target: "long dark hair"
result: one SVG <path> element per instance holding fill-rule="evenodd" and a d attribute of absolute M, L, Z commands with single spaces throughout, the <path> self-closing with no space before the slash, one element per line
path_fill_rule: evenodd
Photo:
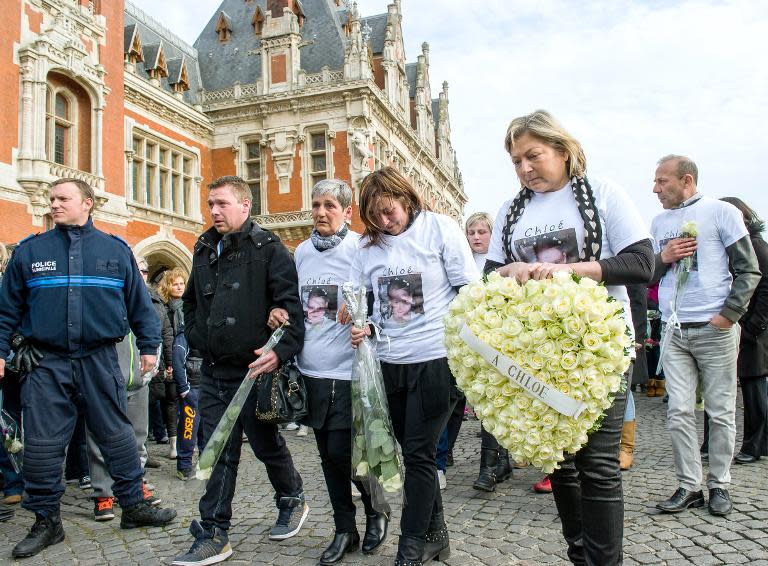
<path fill-rule="evenodd" d="M 744 222 L 751 237 L 752 236 L 756 236 L 761 234 L 765 228 L 765 223 L 758 215 L 755 211 L 740 199 L 736 197 L 724 197 L 719 199 L 733 205 L 743 214 Z"/>

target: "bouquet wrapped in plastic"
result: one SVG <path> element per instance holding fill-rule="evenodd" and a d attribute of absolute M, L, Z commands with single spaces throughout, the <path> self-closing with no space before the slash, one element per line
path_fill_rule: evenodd
<path fill-rule="evenodd" d="M 3 398 L 2 390 L 0 390 L 0 441 L 5 449 L 12 466 L 17 473 L 21 473 L 22 469 L 23 455 L 23 433 L 21 428 L 18 424 L 6 411 L 2 410 Z"/>
<path fill-rule="evenodd" d="M 663 357 L 673 333 L 676 330 L 680 331 L 681 327 L 678 317 L 678 311 L 680 304 L 690 273 L 693 268 L 694 255 L 682 258 L 678 261 L 675 267 L 675 272 L 676 280 L 670 304 L 671 313 L 667 321 L 665 330 L 661 339 L 659 360 L 656 370 L 657 375 L 661 372 L 663 365 Z M 695 221 L 688 221 L 682 224 L 680 231 L 680 238 L 697 238 L 698 234 L 698 229 Z"/>
<path fill-rule="evenodd" d="M 250 368 L 207 443 L 198 461 L 195 474 L 197 479 L 206 480 L 210 478 L 212 471 L 225 447 L 228 441 L 248 396 L 255 383 L 252 374 L 253 370 Z M 284 326 L 288 323 L 284 324 L 273 332 L 263 349 L 259 359 L 269 353 L 277 344 L 285 333 Z"/>
<path fill-rule="evenodd" d="M 402 486 L 401 460 L 397 443 L 393 432 L 381 370 L 374 346 L 367 337 L 356 349 L 351 379 L 352 403 L 352 468 L 353 478 L 361 481 L 371 496 L 372 504 L 380 512 L 388 509 L 382 490 L 391 493 L 399 491 Z M 342 289 L 347 308 L 356 327 L 362 328 L 366 324 L 367 312 L 366 290 L 363 286 L 356 292 L 351 283 L 346 283 Z"/>

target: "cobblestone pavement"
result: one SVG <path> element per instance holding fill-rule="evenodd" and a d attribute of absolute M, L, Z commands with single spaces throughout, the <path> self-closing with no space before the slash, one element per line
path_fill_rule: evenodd
<path fill-rule="evenodd" d="M 749 563 L 753 566 L 768 566 L 768 458 L 749 466 L 733 466 L 732 494 L 736 510 L 726 518 L 712 517 L 704 507 L 673 516 L 656 513 L 654 503 L 669 496 L 676 487 L 669 439 L 665 427 L 665 404 L 638 394 L 638 437 L 635 467 L 624 475 L 626 507 L 625 530 L 625 565 L 702 565 Z M 494 494 L 477 492 L 470 487 L 477 474 L 480 444 L 477 420 L 464 423 L 455 451 L 456 465 L 448 470 L 448 487 L 443 494 L 453 553 L 446 565 L 510 565 L 567 564 L 553 497 L 534 494 L 530 486 L 542 476 L 534 469 L 516 470 L 514 478 L 501 484 Z M 181 482 L 174 477 L 175 463 L 165 459 L 161 470 L 148 470 L 148 478 L 165 505 L 173 505 L 180 513 L 177 521 L 165 529 L 119 530 L 119 518 L 105 524 L 92 521 L 92 505 L 87 494 L 69 484 L 61 510 L 67 538 L 34 558 L 19 563 L 56 566 L 73 565 L 142 565 L 167 564 L 174 555 L 188 548 L 191 540 L 186 528 L 197 513 L 197 501 L 203 489 L 201 481 Z M 246 449 L 234 507 L 234 524 L 229 534 L 235 552 L 227 565 L 314 565 L 333 534 L 332 517 L 312 433 L 302 438 L 289 431 L 285 435 L 303 478 L 311 512 L 300 535 L 282 543 L 268 542 L 267 533 L 276 516 L 271 490 L 262 467 Z M 10 550 L 25 534 L 32 521 L 30 513 L 18 509 L 16 519 L 0 525 L 0 564 L 11 564 Z M 393 497 L 394 518 L 391 537 L 375 556 L 349 555 L 344 565 L 391 565 L 395 554 L 400 506 Z M 150 443 L 151 454 L 161 457 L 168 448 Z M 362 511 L 357 515 L 360 529 L 365 528 Z M 737 424 L 741 430 L 741 412 Z"/>

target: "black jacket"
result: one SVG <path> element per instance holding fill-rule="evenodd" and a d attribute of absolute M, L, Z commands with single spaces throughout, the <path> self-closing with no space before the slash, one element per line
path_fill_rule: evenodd
<path fill-rule="evenodd" d="M 169 319 L 167 309 L 162 299 L 155 289 L 150 288 L 149 291 L 153 306 L 160 320 L 161 328 L 161 347 L 158 373 L 152 380 L 156 382 L 163 381 L 165 369 L 172 366 L 172 351 L 174 336 L 173 328 Z"/>
<path fill-rule="evenodd" d="M 750 237 L 758 262 L 761 278 L 750 301 L 747 312 L 740 321 L 742 329 L 737 376 L 742 377 L 760 377 L 768 375 L 768 324 L 768 245 L 758 233 Z"/>
<path fill-rule="evenodd" d="M 297 274 L 294 262 L 286 248 L 275 234 L 260 227 L 249 219 L 240 231 L 222 236 L 213 227 L 200 236 L 194 250 L 192 274 L 183 297 L 185 332 L 190 348 L 199 350 L 207 360 L 214 363 L 214 374 L 223 377 L 242 377 L 248 364 L 255 360 L 254 350 L 263 347 L 271 335 L 267 322 L 270 311 L 278 306 L 288 312 L 291 324 L 274 351 L 282 362 L 299 353 L 303 343 L 304 333 L 303 312 L 299 296 Z M 218 241 L 222 242 L 221 254 L 217 253 Z"/>

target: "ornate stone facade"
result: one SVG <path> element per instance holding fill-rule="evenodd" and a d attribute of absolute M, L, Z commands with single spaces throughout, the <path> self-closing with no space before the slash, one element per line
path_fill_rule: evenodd
<path fill-rule="evenodd" d="M 11 104 L 0 105 L 0 117 L 13 127 L 0 138 L 0 213 L 15 220 L 0 228 L 0 240 L 9 243 L 49 225 L 46 189 L 55 177 L 75 177 L 88 181 L 98 192 L 95 221 L 155 260 L 157 269 L 175 264 L 189 265 L 190 249 L 206 222 L 204 185 L 220 175 L 238 174 L 252 186 L 255 218 L 293 246 L 308 236 L 310 228 L 311 188 L 317 180 L 328 177 L 346 179 L 357 191 L 362 178 L 376 168 L 391 164 L 409 177 L 431 208 L 460 220 L 466 198 L 451 142 L 447 83 L 433 100 L 429 81 L 429 46 L 424 44 L 415 64 L 405 62 L 400 0 L 393 1 L 386 13 L 363 18 L 352 3 L 335 0 L 224 0 L 192 48 L 131 3 L 81 0 L 10 0 L 12 19 L 19 24 L 0 31 L 0 47 L 12 45 L 13 61 L 5 61 L 3 72 Z"/>

